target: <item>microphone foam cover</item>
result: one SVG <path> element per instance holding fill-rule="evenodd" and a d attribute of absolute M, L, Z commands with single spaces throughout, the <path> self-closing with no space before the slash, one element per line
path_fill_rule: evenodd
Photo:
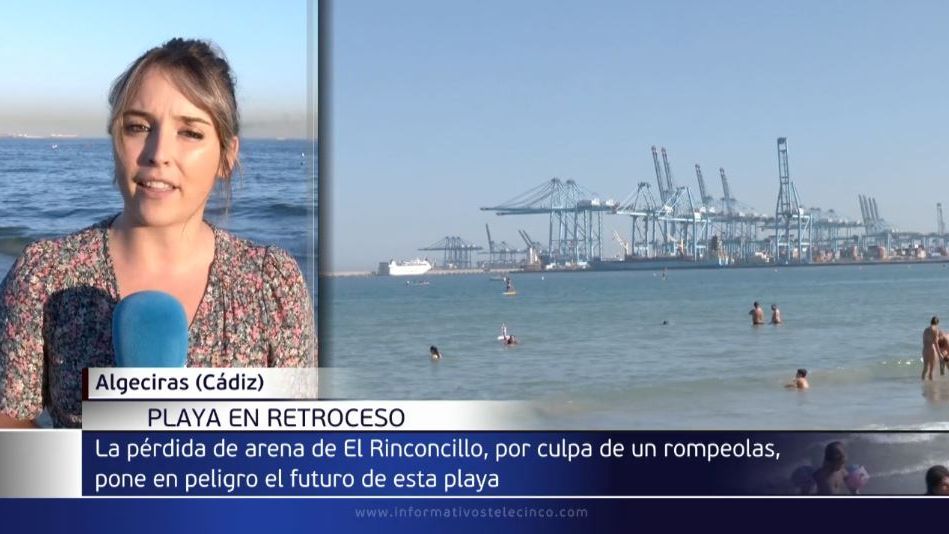
<path fill-rule="evenodd" d="M 129 295 L 120 301 L 113 312 L 112 325 L 113 346 L 117 367 L 183 367 L 187 364 L 188 346 L 188 324 L 184 309 L 180 302 L 170 294 L 159 291 L 144 291 Z"/>

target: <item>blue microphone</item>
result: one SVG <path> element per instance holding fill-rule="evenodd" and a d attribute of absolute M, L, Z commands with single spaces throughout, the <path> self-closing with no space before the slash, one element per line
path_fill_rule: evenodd
<path fill-rule="evenodd" d="M 180 302 L 170 294 L 159 291 L 144 291 L 129 295 L 120 301 L 113 312 L 112 325 L 113 348 L 118 367 L 184 367 L 187 361 L 188 351 L 188 324 L 184 309 Z"/>

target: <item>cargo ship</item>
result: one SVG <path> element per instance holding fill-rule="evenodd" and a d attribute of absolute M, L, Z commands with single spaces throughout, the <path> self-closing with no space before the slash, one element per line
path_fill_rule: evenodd
<path fill-rule="evenodd" d="M 378 275 L 403 276 L 421 275 L 426 273 L 432 269 L 433 265 L 427 260 L 417 258 L 413 260 L 403 261 L 398 261 L 392 260 L 388 263 L 382 262 L 379 264 Z"/>

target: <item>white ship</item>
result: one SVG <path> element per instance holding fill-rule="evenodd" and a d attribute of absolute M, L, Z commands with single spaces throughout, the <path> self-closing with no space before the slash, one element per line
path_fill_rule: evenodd
<path fill-rule="evenodd" d="M 433 268 L 432 264 L 427 260 L 417 259 L 397 262 L 393 259 L 388 263 L 380 263 L 378 274 L 380 275 L 399 276 L 420 275 L 424 274 Z"/>

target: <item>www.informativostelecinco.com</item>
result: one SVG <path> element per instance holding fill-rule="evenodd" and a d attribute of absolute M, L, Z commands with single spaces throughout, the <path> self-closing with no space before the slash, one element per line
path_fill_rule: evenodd
<path fill-rule="evenodd" d="M 355 516 L 360 519 L 584 519 L 588 517 L 588 512 L 587 508 L 567 507 L 541 507 L 491 506 L 431 506 L 427 507 L 405 506 L 394 506 L 392 507 L 372 507 L 355 509 Z"/>

